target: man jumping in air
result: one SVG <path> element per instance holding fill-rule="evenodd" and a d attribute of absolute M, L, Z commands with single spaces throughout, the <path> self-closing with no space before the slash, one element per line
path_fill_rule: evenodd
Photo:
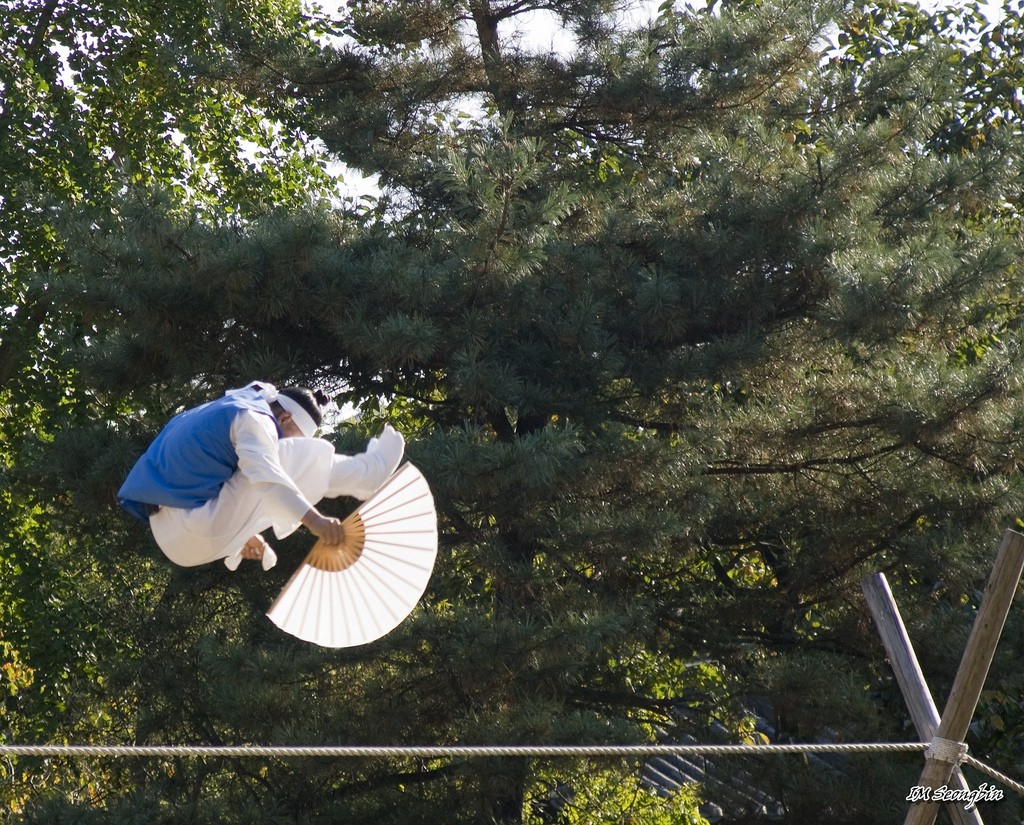
<path fill-rule="evenodd" d="M 120 504 L 129 514 L 148 523 L 160 548 L 174 564 L 193 567 L 223 558 L 233 570 L 241 558 L 261 559 L 267 568 L 277 559 L 260 533 L 272 527 L 277 538 L 285 538 L 301 525 L 328 544 L 341 543 L 344 534 L 340 520 L 322 515 L 315 505 L 324 498 L 348 496 L 365 501 L 396 471 L 404 453 L 404 438 L 390 426 L 370 441 L 365 452 L 354 456 L 337 455 L 331 442 L 315 437 L 322 420 L 321 406 L 328 398 L 297 386 L 279 390 L 266 382 L 256 382 L 172 418 L 132 469 L 117 495 Z"/>

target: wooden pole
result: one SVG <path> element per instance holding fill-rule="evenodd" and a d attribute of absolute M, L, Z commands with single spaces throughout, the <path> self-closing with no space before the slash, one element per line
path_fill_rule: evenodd
<path fill-rule="evenodd" d="M 940 717 L 928 687 L 905 626 L 884 574 L 876 573 L 864 579 L 861 584 L 867 602 L 916 730 L 921 741 L 930 742 L 938 729 Z M 954 825 L 985 825 L 977 808 L 965 809 L 966 803 L 947 803 L 946 810 Z M 957 765 L 952 772 L 951 783 L 957 790 L 968 791 L 970 786 Z"/>
<path fill-rule="evenodd" d="M 933 740 L 964 741 L 1019 582 L 1024 565 L 1024 535 L 1008 530 L 1005 534 L 984 594 L 946 705 Z M 931 791 L 948 784 L 955 763 L 929 756 L 926 760 L 918 785 Z M 903 825 L 934 825 L 939 803 L 928 800 L 911 804 Z"/>

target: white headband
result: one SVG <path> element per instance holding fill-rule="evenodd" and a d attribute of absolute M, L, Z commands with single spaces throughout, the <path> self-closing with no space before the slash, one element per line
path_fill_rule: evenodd
<path fill-rule="evenodd" d="M 279 394 L 275 400 L 282 407 L 291 414 L 293 419 L 305 437 L 311 438 L 315 436 L 318 428 L 313 418 L 298 402 L 284 394 Z"/>
<path fill-rule="evenodd" d="M 256 381 L 243 388 L 227 391 L 228 395 L 241 393 L 250 390 L 256 391 L 261 398 L 269 403 L 276 402 L 291 415 L 296 424 L 305 437 L 314 437 L 318 428 L 312 416 L 297 402 L 293 399 L 280 393 L 275 386 L 266 382 Z"/>

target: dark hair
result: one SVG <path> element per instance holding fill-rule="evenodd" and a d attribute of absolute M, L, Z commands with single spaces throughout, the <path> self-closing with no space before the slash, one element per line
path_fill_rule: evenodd
<path fill-rule="evenodd" d="M 279 390 L 279 394 L 286 396 L 300 405 L 311 416 L 318 427 L 322 425 L 322 416 L 321 407 L 329 402 L 330 398 L 320 390 L 313 391 L 305 387 L 291 386 Z"/>

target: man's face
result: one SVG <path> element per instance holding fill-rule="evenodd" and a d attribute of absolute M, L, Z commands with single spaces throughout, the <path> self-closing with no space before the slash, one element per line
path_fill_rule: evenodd
<path fill-rule="evenodd" d="M 291 413 L 284 411 L 277 416 L 277 420 L 282 432 L 282 437 L 303 437 L 304 435 L 293 419 Z"/>

